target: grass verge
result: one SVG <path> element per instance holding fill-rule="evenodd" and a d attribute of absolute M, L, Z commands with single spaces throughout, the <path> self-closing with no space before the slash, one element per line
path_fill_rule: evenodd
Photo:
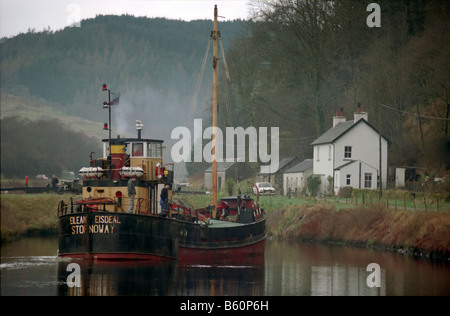
<path fill-rule="evenodd" d="M 45 194 L 1 194 L 1 243 L 3 244 L 23 235 L 39 233 L 57 232 L 58 227 L 57 214 L 57 206 L 59 201 L 69 197 L 60 195 L 44 193 Z"/>

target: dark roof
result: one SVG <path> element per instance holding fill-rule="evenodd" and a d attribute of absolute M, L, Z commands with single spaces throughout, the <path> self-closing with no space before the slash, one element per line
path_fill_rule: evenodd
<path fill-rule="evenodd" d="M 274 174 L 279 172 L 280 171 L 290 163 L 296 159 L 296 157 L 287 157 L 289 158 L 284 158 L 279 161 L 278 169 L 274 172 L 270 172 L 270 174 Z M 259 174 L 263 174 L 263 173 L 259 172 Z M 268 174 L 269 173 L 265 173 L 264 174 Z"/>
<path fill-rule="evenodd" d="M 324 133 L 311 143 L 311 145 L 317 145 L 329 143 L 333 142 L 342 136 L 354 127 L 360 124 L 364 124 L 364 123 L 374 130 L 378 134 L 378 130 L 376 129 L 364 119 L 360 119 L 354 124 L 354 120 L 345 121 L 347 122 L 342 122 L 338 124 Z M 391 141 L 382 135 L 382 136 L 390 145 Z"/>
<path fill-rule="evenodd" d="M 218 172 L 222 172 L 225 171 L 231 167 L 236 163 L 234 162 L 218 162 L 217 165 L 217 170 Z M 205 173 L 211 173 L 212 171 L 212 166 L 209 167 L 209 168 L 205 170 Z M 242 163 L 244 162 L 239 162 Z"/>
<path fill-rule="evenodd" d="M 353 163 L 358 161 L 360 160 L 351 160 L 347 162 L 346 162 L 343 164 L 335 168 L 334 170 L 340 170 L 340 169 Z"/>
<path fill-rule="evenodd" d="M 313 167 L 313 159 L 305 159 L 305 160 L 294 166 L 285 171 L 285 173 L 292 173 L 303 172 Z"/>
<path fill-rule="evenodd" d="M 347 162 L 346 162 L 339 166 L 333 169 L 335 170 L 339 170 L 343 168 L 356 162 L 359 162 L 364 164 L 372 168 L 377 169 L 377 167 L 372 166 L 365 162 L 361 160 L 351 160 Z"/>
<path fill-rule="evenodd" d="M 278 171 L 279 170 L 283 168 L 295 159 L 297 158 L 293 157 L 287 157 L 289 158 L 284 158 L 280 160 L 279 165 Z"/>

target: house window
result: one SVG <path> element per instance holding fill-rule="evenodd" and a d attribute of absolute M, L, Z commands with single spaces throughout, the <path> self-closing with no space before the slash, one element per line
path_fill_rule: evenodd
<path fill-rule="evenodd" d="M 371 188 L 372 186 L 372 174 L 370 173 L 365 173 L 364 180 L 364 188 Z"/>
<path fill-rule="evenodd" d="M 351 185 L 351 176 L 352 175 L 348 174 L 346 176 L 346 185 Z"/>
<path fill-rule="evenodd" d="M 328 160 L 330 161 L 331 160 L 332 150 L 332 145 L 329 145 L 328 152 Z"/>
<path fill-rule="evenodd" d="M 316 151 L 316 160 L 319 161 L 320 161 L 319 157 L 320 147 L 315 147 L 317 148 Z"/>
<path fill-rule="evenodd" d="M 344 154 L 344 158 L 351 158 L 352 154 L 352 147 L 350 146 L 345 146 Z"/>

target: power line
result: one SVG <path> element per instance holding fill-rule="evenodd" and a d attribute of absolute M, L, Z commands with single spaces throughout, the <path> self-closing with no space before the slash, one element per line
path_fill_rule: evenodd
<path fill-rule="evenodd" d="M 450 121 L 450 119 L 446 118 L 439 117 L 435 117 L 423 115 L 421 115 L 409 112 L 400 110 L 386 105 L 380 103 L 379 105 L 380 105 L 391 110 L 404 114 L 411 115 L 417 117 L 428 119 L 442 120 L 446 121 Z"/>
<path fill-rule="evenodd" d="M 294 138 L 286 137 L 279 137 L 279 140 L 288 141 L 299 141 L 306 140 L 314 138 L 316 138 L 319 136 L 307 136 L 305 137 Z"/>

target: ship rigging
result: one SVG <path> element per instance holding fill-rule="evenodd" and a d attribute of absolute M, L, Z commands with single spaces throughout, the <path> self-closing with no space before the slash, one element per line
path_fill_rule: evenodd
<path fill-rule="evenodd" d="M 79 172 L 83 179 L 82 194 L 80 199 L 72 200 L 67 204 L 62 200 L 58 207 L 59 237 L 59 256 L 66 257 L 85 258 L 90 260 L 113 259 L 144 259 L 156 261 L 176 259 L 188 262 L 194 261 L 203 263 L 234 259 L 240 262 L 257 258 L 259 263 L 264 263 L 264 244 L 266 236 L 266 212 L 259 207 L 259 202 L 248 196 L 231 196 L 218 200 L 217 191 L 217 155 L 216 148 L 217 112 L 217 86 L 218 42 L 219 32 L 217 28 L 218 9 L 214 7 L 214 28 L 212 35 L 214 42 L 213 71 L 213 148 L 212 153 L 213 185 L 212 202 L 208 207 L 193 209 L 172 202 L 173 164 L 164 163 L 162 153 L 163 141 L 142 137 L 143 123 L 136 121 L 137 138 L 111 138 L 111 125 L 109 125 L 109 138 L 103 140 L 103 156 L 95 160 L 91 155 L 89 167 L 83 167 Z M 168 184 L 169 202 L 163 208 L 158 202 L 161 189 Z M 101 90 L 108 91 L 109 118 L 111 114 L 111 105 L 118 103 L 118 95 L 111 101 L 110 92 L 104 83 Z M 135 197 L 131 198 L 127 189 L 130 178 L 135 178 Z M 135 210 L 128 214 L 127 209 Z"/>

